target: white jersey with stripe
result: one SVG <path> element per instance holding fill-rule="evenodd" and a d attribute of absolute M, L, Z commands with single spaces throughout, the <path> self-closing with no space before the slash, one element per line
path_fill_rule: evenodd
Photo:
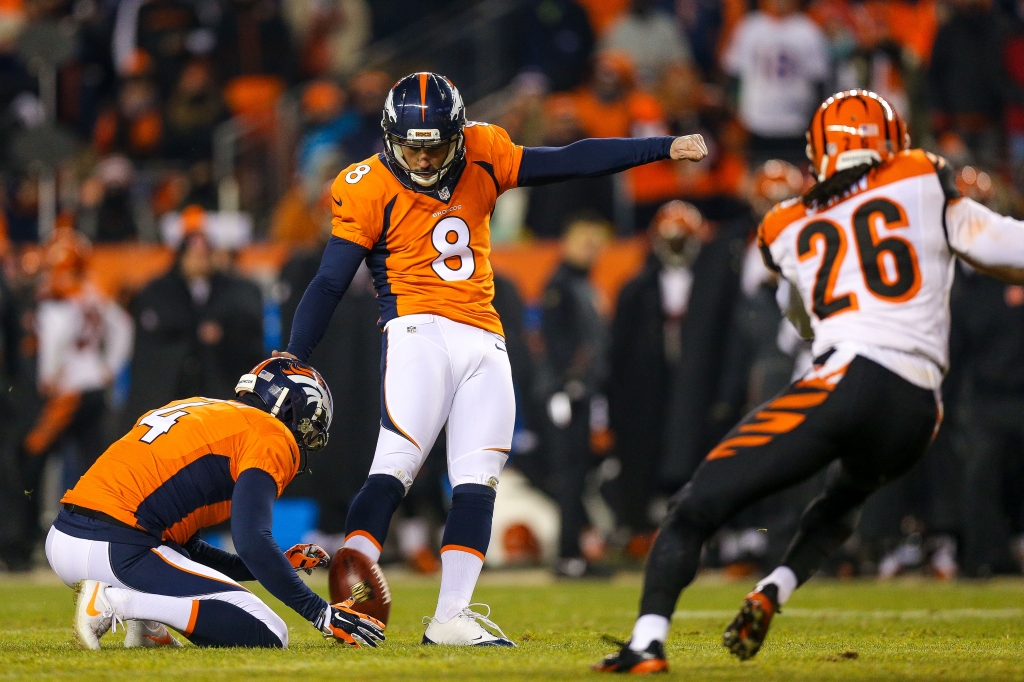
<path fill-rule="evenodd" d="M 919 385 L 936 389 L 948 364 L 949 298 L 954 272 L 954 254 L 946 235 L 945 214 L 950 201 L 956 201 L 955 190 L 942 180 L 935 167 L 940 161 L 918 149 L 901 153 L 871 171 L 845 193 L 822 208 L 805 206 L 798 198 L 778 205 L 766 216 L 759 229 L 759 242 L 767 262 L 791 282 L 802 298 L 813 329 L 815 356 L 833 348 L 855 346 L 865 355 Z"/>

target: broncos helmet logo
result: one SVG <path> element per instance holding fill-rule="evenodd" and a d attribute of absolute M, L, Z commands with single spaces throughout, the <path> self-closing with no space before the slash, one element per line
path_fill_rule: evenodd
<path fill-rule="evenodd" d="M 392 122 L 397 122 L 398 117 L 397 112 L 394 106 L 394 89 L 392 89 L 387 96 L 385 104 L 385 116 Z"/>
<path fill-rule="evenodd" d="M 450 117 L 453 122 L 461 116 L 464 109 L 463 101 L 457 88 L 450 82 L 453 100 Z"/>
<path fill-rule="evenodd" d="M 332 401 L 328 390 L 314 377 L 308 376 L 303 373 L 295 373 L 285 372 L 289 379 L 300 386 L 307 398 L 307 406 L 312 402 L 316 404 L 316 408 L 313 414 L 317 416 L 322 414 L 327 424 L 331 423 L 333 417 L 332 410 Z"/>
<path fill-rule="evenodd" d="M 240 378 L 235 390 L 237 396 L 251 392 L 262 400 L 263 409 L 286 424 L 300 446 L 310 450 L 319 450 L 327 444 L 328 432 L 333 416 L 333 399 L 327 384 L 314 368 L 297 360 L 282 358 L 272 358 L 261 363 L 247 374 Z"/>

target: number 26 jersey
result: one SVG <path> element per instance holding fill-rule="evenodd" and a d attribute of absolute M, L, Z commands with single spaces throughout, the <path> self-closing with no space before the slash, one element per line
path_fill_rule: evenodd
<path fill-rule="evenodd" d="M 490 217 L 499 194 L 516 186 L 523 149 L 513 143 L 504 129 L 484 123 L 469 122 L 465 129 L 465 166 L 454 183 L 447 177 L 431 192 L 409 190 L 394 176 L 382 154 L 345 168 L 332 184 L 332 235 L 371 250 L 365 260 L 371 272 L 381 311 L 380 326 L 399 316 L 421 313 L 434 314 L 499 334 L 503 333 L 499 318 L 492 305 L 494 290 L 490 257 Z"/>
<path fill-rule="evenodd" d="M 843 342 L 856 342 L 925 357 L 944 371 L 948 367 L 949 295 L 953 277 L 954 254 L 949 247 L 945 231 L 945 213 L 948 202 L 956 198 L 955 190 L 939 174 L 940 160 L 918 149 L 900 153 L 871 171 L 843 195 L 820 209 L 805 206 L 799 198 L 780 203 L 764 218 L 757 236 L 767 264 L 788 279 L 801 295 L 814 331 L 814 353 L 818 355 Z"/>

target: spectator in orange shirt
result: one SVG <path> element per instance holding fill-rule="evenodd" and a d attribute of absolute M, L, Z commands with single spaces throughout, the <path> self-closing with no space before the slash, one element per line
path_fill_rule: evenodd
<path fill-rule="evenodd" d="M 728 113 L 719 107 L 717 110 L 706 102 L 705 88 L 696 69 L 691 66 L 675 65 L 666 69 L 660 80 L 657 95 L 665 111 L 668 128 L 671 135 L 686 130 L 699 130 L 709 145 L 707 162 L 699 168 L 689 168 L 676 164 L 674 168 L 681 196 L 693 200 L 717 196 L 738 196 L 746 170 L 744 155 L 745 133 L 735 121 L 728 118 Z"/>
<path fill-rule="evenodd" d="M 626 55 L 616 52 L 603 52 L 596 58 L 593 77 L 587 85 L 575 94 L 582 131 L 589 137 L 643 137 L 667 134 L 663 109 L 654 96 L 636 86 L 635 74 L 632 64 Z M 636 204 L 637 224 L 645 225 L 660 203 L 677 196 L 679 189 L 672 161 L 660 161 L 630 170 L 627 175 L 633 200 Z"/>

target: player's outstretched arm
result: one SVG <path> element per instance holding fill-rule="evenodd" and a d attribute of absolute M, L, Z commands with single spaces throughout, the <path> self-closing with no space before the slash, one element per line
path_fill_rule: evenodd
<path fill-rule="evenodd" d="M 325 249 L 318 272 L 307 288 L 296 309 L 287 351 L 290 357 L 305 361 L 322 338 L 337 305 L 348 288 L 360 264 L 369 252 L 367 248 L 338 237 L 331 237 Z M 275 357 L 281 356 L 275 351 Z"/>
<path fill-rule="evenodd" d="M 707 156 L 707 147 L 701 135 L 690 135 L 681 137 L 619 138 L 585 139 L 563 147 L 530 147 L 524 148 L 517 182 L 518 186 L 536 186 L 581 177 L 596 177 L 616 173 L 638 166 L 665 159 L 699 161 Z"/>
<path fill-rule="evenodd" d="M 1024 222 L 1004 216 L 969 198 L 961 198 L 948 202 L 945 217 L 948 243 L 955 254 L 978 271 L 1012 284 L 1024 284 Z"/>
<path fill-rule="evenodd" d="M 311 623 L 315 623 L 324 613 L 328 606 L 327 602 L 313 592 L 297 575 L 292 563 L 281 550 L 272 536 L 273 504 L 277 497 L 277 485 L 273 477 L 267 472 L 257 468 L 250 468 L 238 475 L 232 497 L 232 513 L 231 524 L 232 538 L 239 556 L 252 574 L 268 591 Z"/>

